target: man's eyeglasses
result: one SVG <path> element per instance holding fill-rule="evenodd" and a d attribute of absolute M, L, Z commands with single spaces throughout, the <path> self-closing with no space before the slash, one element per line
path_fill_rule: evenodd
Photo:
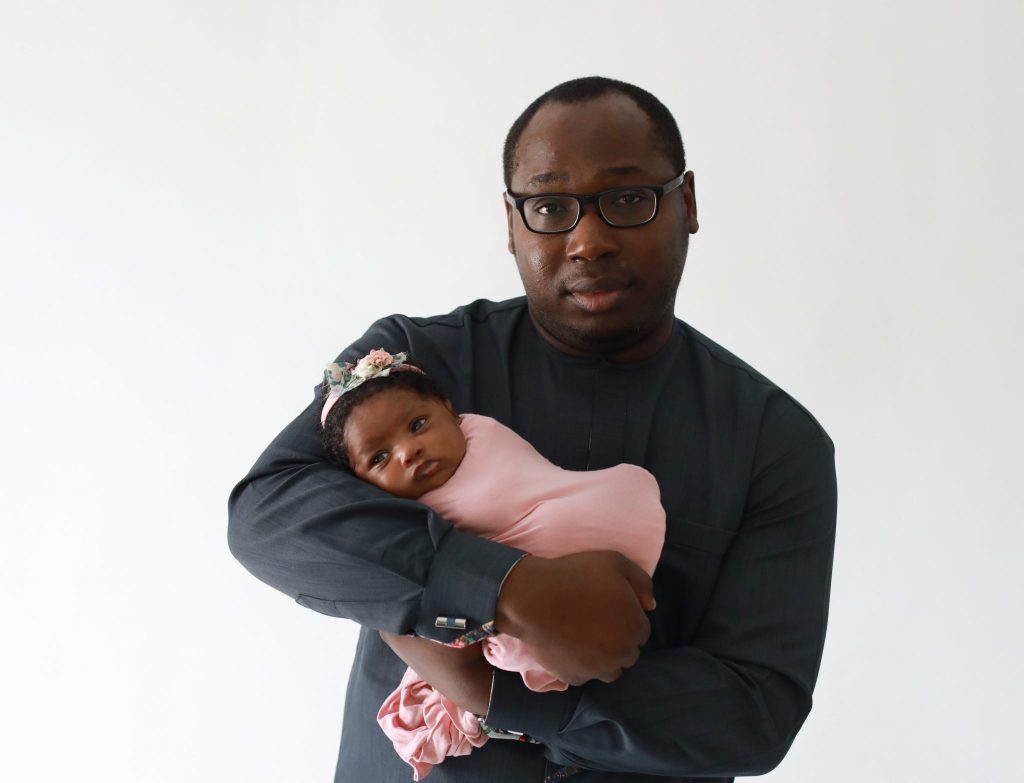
<path fill-rule="evenodd" d="M 595 203 L 600 217 L 610 226 L 621 228 L 641 226 L 654 220 L 657 215 L 661 198 L 681 185 L 685 175 L 685 171 L 662 186 L 646 185 L 613 188 L 593 195 L 586 196 L 564 193 L 550 193 L 517 197 L 506 191 L 504 197 L 520 214 L 527 228 L 532 232 L 546 234 L 566 232 L 572 230 L 580 221 L 585 204 Z"/>

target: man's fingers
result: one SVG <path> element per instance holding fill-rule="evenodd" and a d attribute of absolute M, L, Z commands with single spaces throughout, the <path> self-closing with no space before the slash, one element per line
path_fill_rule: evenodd
<path fill-rule="evenodd" d="M 640 641 L 640 645 L 646 644 L 649 639 L 651 635 L 651 625 L 649 619 L 644 615 L 644 629 L 642 635 L 642 640 Z"/>
<path fill-rule="evenodd" d="M 628 655 L 623 662 L 622 668 L 619 668 L 615 676 L 616 679 L 621 676 L 624 671 L 632 666 L 636 665 L 636 663 L 640 658 L 640 647 L 634 647 L 632 654 Z"/>
<path fill-rule="evenodd" d="M 645 571 L 628 559 L 624 559 L 624 575 L 631 585 L 644 611 L 653 611 L 657 605 L 653 595 L 653 584 L 651 579 Z"/>

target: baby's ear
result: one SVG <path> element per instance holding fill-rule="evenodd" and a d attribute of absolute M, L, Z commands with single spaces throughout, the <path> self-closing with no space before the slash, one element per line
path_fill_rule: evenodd
<path fill-rule="evenodd" d="M 462 416 L 455 411 L 453 405 L 450 400 L 446 400 L 445 405 L 449 412 L 450 412 L 457 422 L 461 424 L 462 420 Z"/>

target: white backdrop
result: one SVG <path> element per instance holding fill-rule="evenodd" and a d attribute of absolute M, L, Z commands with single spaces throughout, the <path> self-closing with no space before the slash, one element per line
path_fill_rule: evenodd
<path fill-rule="evenodd" d="M 682 284 L 678 314 L 778 382 L 814 412 L 837 444 L 840 508 L 830 628 L 813 713 L 771 782 L 1024 780 L 1019 741 L 1022 726 L 1021 517 L 1016 500 L 1022 471 L 1021 253 L 1024 5 L 1007 2 L 599 2 L 361 3 L 249 0 L 89 3 L 0 0 L 0 325 L 3 337 L 0 587 L 2 598 L 0 777 L 9 781 L 330 781 L 356 627 L 300 608 L 251 577 L 230 557 L 225 538 L 227 493 L 275 433 L 309 401 L 321 366 L 379 315 L 440 313 L 477 297 L 506 298 L 521 291 L 504 236 L 500 149 L 507 126 L 534 96 L 563 79 L 595 73 L 633 81 L 657 94 L 677 115 L 696 177 L 701 222 Z"/>

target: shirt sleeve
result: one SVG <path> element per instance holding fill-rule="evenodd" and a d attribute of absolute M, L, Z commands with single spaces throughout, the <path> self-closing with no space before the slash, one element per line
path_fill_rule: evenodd
<path fill-rule="evenodd" d="M 256 577 L 302 604 L 324 614 L 351 619 L 367 627 L 398 633 L 413 633 L 446 643 L 492 620 L 501 582 L 523 552 L 460 531 L 421 503 L 392 497 L 328 460 L 321 441 L 319 414 L 321 408 L 318 391 L 312 403 L 276 437 L 246 476 L 232 491 L 229 501 L 228 544 L 234 556 Z M 408 335 L 390 319 L 384 319 L 340 355 L 339 360 L 354 361 L 371 349 L 384 346 L 393 351 L 409 350 Z M 458 618 L 466 622 L 459 627 L 439 627 L 438 618 Z"/>
<path fill-rule="evenodd" d="M 563 692 L 535 693 L 526 689 L 518 675 L 495 673 L 488 723 L 520 731 L 544 743 L 550 760 L 596 770 L 682 776 L 727 776 L 764 774 L 780 763 L 810 709 L 825 636 L 836 520 L 836 489 L 833 445 L 824 434 L 766 466 L 752 479 L 742 525 L 726 554 L 705 614 L 690 645 L 644 652 L 637 663 L 613 683 L 592 682 Z"/>

